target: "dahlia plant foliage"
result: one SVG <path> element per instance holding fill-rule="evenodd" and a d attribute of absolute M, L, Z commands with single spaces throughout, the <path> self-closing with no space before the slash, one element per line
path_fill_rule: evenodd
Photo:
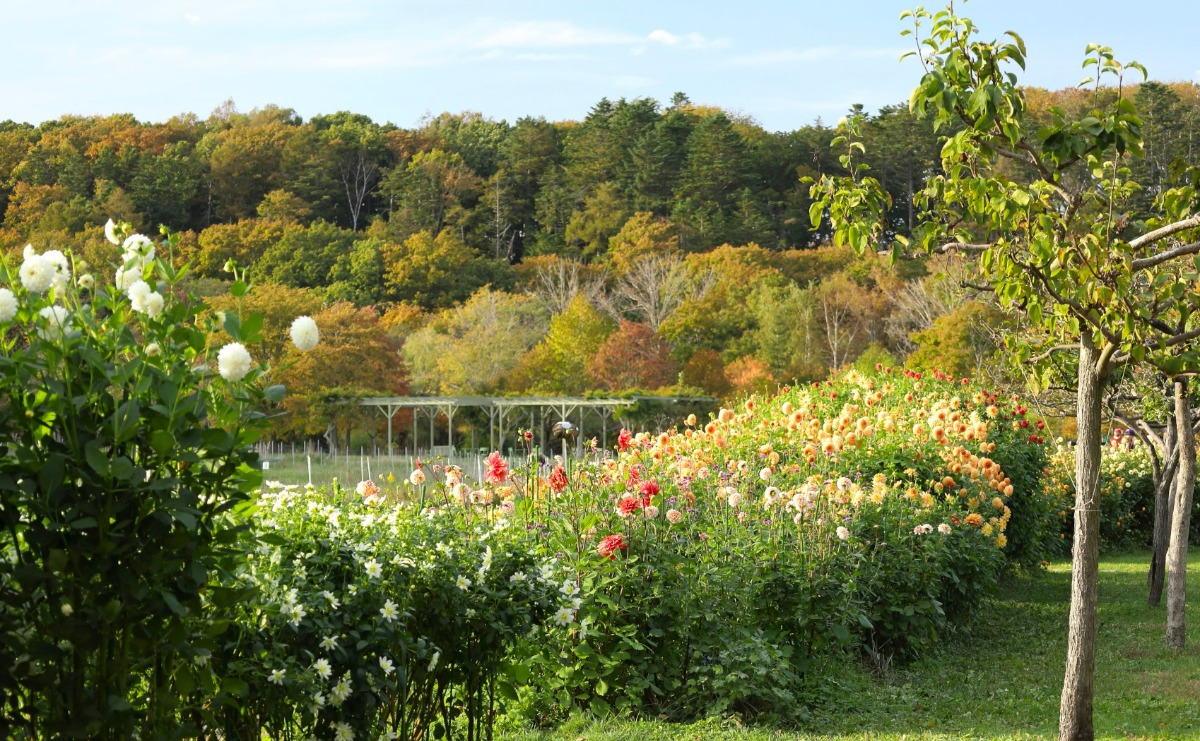
<path fill-rule="evenodd" d="M 137 731 L 147 738 L 177 733 L 183 713 L 180 667 L 192 665 L 203 637 L 220 625 L 219 606 L 231 604 L 236 596 L 215 586 L 215 575 L 238 562 L 240 526 L 234 517 L 261 480 L 251 445 L 260 433 L 261 408 L 283 397 L 282 387 L 265 385 L 272 369 L 256 365 L 244 346 L 259 340 L 260 317 L 213 316 L 184 290 L 187 270 L 173 265 L 174 234 L 156 242 L 110 221 L 104 233 L 113 246 L 112 265 L 88 266 L 59 251 L 25 247 L 19 267 L 0 260 L 0 528 L 0 734 L 7 738 L 127 738 Z M 316 327 L 302 322 L 294 334 L 310 347 L 318 340 Z M 240 279 L 232 284 L 236 296 L 250 287 Z"/>
<path fill-rule="evenodd" d="M 1106 446 L 1101 455 L 1099 478 L 1100 536 L 1102 549 L 1111 550 L 1148 547 L 1153 542 L 1155 489 L 1151 451 L 1140 441 L 1131 447 L 1117 444 Z M 1060 552 L 1067 552 L 1072 525 L 1076 493 L 1073 472 L 1073 451 L 1059 440 L 1051 453 L 1043 479 L 1046 491 L 1060 521 L 1059 532 Z M 1200 542 L 1200 500 L 1194 500 L 1189 541 Z"/>
<path fill-rule="evenodd" d="M 557 648 L 536 641 L 517 653 L 545 679 L 521 698 L 536 715 L 552 715 L 576 706 L 683 717 L 728 711 L 795 716 L 805 676 L 849 649 L 912 656 L 936 640 L 950 622 L 969 612 L 1006 562 L 1037 565 L 1053 523 L 1038 482 L 1045 455 L 1044 440 L 1020 403 L 958 380 L 882 370 L 868 376 L 851 372 L 825 384 L 748 399 L 740 410 L 724 409 L 707 423 L 689 419 L 683 430 L 656 435 L 622 433 L 617 454 L 569 467 L 525 471 L 472 501 L 516 501 L 514 517 L 543 534 L 544 548 L 575 568 L 582 602 L 567 624 L 553 627 Z"/>

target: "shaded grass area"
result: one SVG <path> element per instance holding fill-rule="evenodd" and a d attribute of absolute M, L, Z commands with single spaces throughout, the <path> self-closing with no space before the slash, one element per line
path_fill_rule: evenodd
<path fill-rule="evenodd" d="M 819 696 L 828 699 L 799 730 L 741 726 L 736 718 L 714 718 L 688 725 L 643 721 L 594 721 L 575 718 L 554 731 L 509 730 L 499 736 L 504 741 L 673 741 L 815 739 L 899 741 L 903 739 L 1039 739 L 1056 737 L 1058 704 L 1065 658 L 1070 579 L 1069 562 L 1059 561 L 1041 575 L 1014 577 L 984 604 L 973 622 L 924 659 L 901 667 L 848 665 L 826 677 Z M 1149 608 L 1145 604 L 1147 553 L 1103 557 L 1100 569 L 1095 716 L 1097 738 L 1200 739 L 1200 610 L 1189 613 L 1189 647 L 1180 655 L 1164 647 L 1165 607 Z M 1200 550 L 1191 551 L 1189 574 L 1192 591 L 1200 590 Z"/>

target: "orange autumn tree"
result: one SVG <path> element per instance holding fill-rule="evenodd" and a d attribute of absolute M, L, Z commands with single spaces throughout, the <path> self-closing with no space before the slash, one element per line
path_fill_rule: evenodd
<path fill-rule="evenodd" d="M 322 434 L 328 431 L 331 422 L 369 421 L 371 416 L 361 413 L 357 407 L 343 403 L 343 398 L 366 395 L 399 395 L 407 392 L 407 381 L 398 353 L 398 342 L 373 308 L 358 308 L 348 302 L 337 302 L 326 305 L 318 291 L 265 283 L 257 284 L 239 301 L 228 296 L 208 300 L 213 311 L 226 311 L 240 306 L 243 311 L 253 311 L 263 316 L 263 341 L 250 351 L 260 363 L 274 367 L 292 364 L 277 377 L 287 390 L 287 399 L 281 404 L 284 415 L 275 418 L 272 431 L 277 436 L 302 436 Z M 287 341 L 289 327 L 294 318 L 303 315 L 312 316 L 320 329 L 320 344 L 312 351 L 300 354 Z"/>
<path fill-rule="evenodd" d="M 372 307 L 359 308 L 349 302 L 334 302 L 312 315 L 321 331 L 321 344 L 305 354 L 288 350 L 284 361 L 292 364 L 279 377 L 289 394 L 281 406 L 290 414 L 277 420 L 276 429 L 280 434 L 312 435 L 328 434 L 343 424 L 374 423 L 379 415 L 348 402 L 355 397 L 407 395 L 408 385 L 398 351 L 399 347 Z"/>
<path fill-rule="evenodd" d="M 673 385 L 678 378 L 679 364 L 670 357 L 670 345 L 645 324 L 622 320 L 618 329 L 606 339 L 589 363 L 588 374 L 600 389 L 616 391 L 630 389 L 653 390 Z"/>

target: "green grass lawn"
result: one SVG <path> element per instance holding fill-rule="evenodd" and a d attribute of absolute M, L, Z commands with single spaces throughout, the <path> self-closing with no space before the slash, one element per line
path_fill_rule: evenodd
<path fill-rule="evenodd" d="M 1057 561 L 1044 575 L 1015 578 L 984 606 L 965 634 L 949 638 L 940 650 L 915 663 L 872 673 L 855 666 L 826 681 L 838 684 L 839 707 L 819 709 L 802 730 L 742 726 L 734 719 L 713 719 L 690 725 L 642 722 L 572 720 L 552 732 L 510 730 L 500 736 L 503 741 L 667 741 L 802 739 L 814 738 L 892 741 L 904 739 L 1042 739 L 1056 736 L 1058 703 L 1065 657 L 1070 563 Z M 1095 721 L 1097 738 L 1200 739 L 1200 610 L 1189 614 L 1189 648 L 1175 656 L 1164 645 L 1165 609 L 1145 606 L 1146 553 L 1106 557 L 1101 561 Z M 1200 590 L 1200 551 L 1192 551 L 1189 573 L 1192 591 Z"/>

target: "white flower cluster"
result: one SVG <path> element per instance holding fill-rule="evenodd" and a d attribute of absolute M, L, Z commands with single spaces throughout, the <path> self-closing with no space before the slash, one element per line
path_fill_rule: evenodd
<path fill-rule="evenodd" d="M 253 361 L 247 349 L 240 342 L 225 344 L 218 353 L 217 360 L 219 374 L 228 381 L 237 382 L 241 380 L 249 373 Z"/>
<path fill-rule="evenodd" d="M 162 311 L 164 307 L 164 298 L 160 293 L 153 291 L 148 283 L 138 278 L 126 289 L 126 293 L 131 303 L 131 308 L 136 312 L 145 314 L 151 318 L 157 317 Z"/>
<path fill-rule="evenodd" d="M 0 323 L 6 323 L 12 320 L 16 316 L 18 309 L 18 305 L 15 297 L 11 290 L 7 288 L 0 288 Z"/>
<path fill-rule="evenodd" d="M 19 270 L 19 277 L 26 290 L 32 294 L 42 294 L 53 288 L 56 292 L 63 292 L 70 284 L 70 266 L 66 256 L 60 251 L 51 249 L 39 255 L 30 244 L 24 248 L 22 265 Z"/>
<path fill-rule="evenodd" d="M 105 229 L 106 236 L 113 244 L 123 246 L 122 265 L 117 270 L 114 283 L 119 291 L 126 291 L 135 283 L 143 279 L 146 268 L 153 263 L 156 253 L 156 249 L 151 239 L 141 234 L 133 234 L 121 242 L 110 220 Z"/>
<path fill-rule="evenodd" d="M 290 329 L 290 335 L 293 343 L 300 351 L 308 351 L 316 347 L 319 342 L 319 333 L 317 325 L 313 319 L 307 316 L 299 316 L 293 322 Z"/>
<path fill-rule="evenodd" d="M 551 626 L 555 618 L 568 629 L 584 630 L 580 620 L 583 594 L 573 569 L 552 559 L 515 567 L 514 561 L 528 558 L 527 545 L 498 523 L 462 522 L 462 510 L 454 507 L 421 510 L 411 503 L 386 501 L 370 508 L 355 496 L 349 504 L 330 500 L 323 491 L 267 481 L 259 498 L 259 527 L 279 536 L 252 553 L 244 575 L 256 585 L 264 600 L 249 607 L 286 653 L 275 650 L 260 663 L 260 676 L 270 680 L 273 671 L 286 669 L 286 688 L 298 714 L 320 718 L 327 739 L 340 727 L 363 738 L 377 738 L 376 732 L 348 714 L 354 701 L 373 696 L 380 700 L 411 671 L 439 671 L 443 647 L 425 639 L 423 648 L 403 660 L 397 640 L 427 619 L 430 609 L 439 618 L 477 624 L 482 616 L 490 616 L 495 600 L 543 605 Z M 442 590 L 449 599 L 438 608 L 409 598 L 414 584 Z M 363 623 L 374 625 L 371 638 L 349 637 Z M 349 583 L 344 582 L 346 555 L 353 559 Z M 297 548 L 298 541 L 322 544 Z"/>
<path fill-rule="evenodd" d="M 37 327 L 37 334 L 44 339 L 52 341 L 70 335 L 72 326 L 70 318 L 70 312 L 62 306 L 55 305 L 44 307 L 39 311 L 39 315 L 46 320 L 46 325 Z"/>
<path fill-rule="evenodd" d="M 24 249 L 22 265 L 19 270 L 20 283 L 29 294 L 40 295 L 52 290 L 57 294 L 63 292 L 70 284 L 70 264 L 65 255 L 56 249 L 39 254 L 28 244 Z M 70 310 L 60 305 L 44 306 L 38 313 L 46 321 L 35 329 L 41 338 L 53 341 L 73 334 Z M 9 322 L 15 318 L 19 309 L 18 301 L 10 288 L 0 288 L 0 322 Z"/>

